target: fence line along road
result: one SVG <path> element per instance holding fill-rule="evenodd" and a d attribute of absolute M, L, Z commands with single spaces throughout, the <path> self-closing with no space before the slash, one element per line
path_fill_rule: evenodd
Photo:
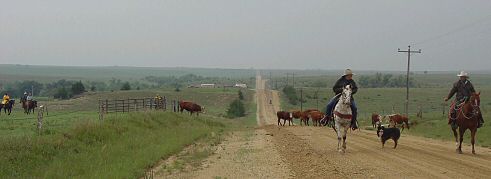
<path fill-rule="evenodd" d="M 113 99 L 99 100 L 99 109 L 100 119 L 103 119 L 103 115 L 109 113 L 117 113 L 134 112 L 154 109 L 155 110 L 161 110 L 165 111 L 167 108 L 167 100 L 165 96 L 161 98 L 151 98 L 129 99 Z"/>

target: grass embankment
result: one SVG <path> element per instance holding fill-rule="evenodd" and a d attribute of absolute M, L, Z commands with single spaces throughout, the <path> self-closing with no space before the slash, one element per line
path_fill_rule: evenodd
<path fill-rule="evenodd" d="M 224 124 L 205 116 L 200 116 L 199 118 L 167 112 L 149 112 L 145 113 L 137 113 L 108 115 L 104 122 L 84 120 L 62 133 L 35 135 L 0 137 L 0 178 L 132 178 L 141 177 L 144 173 L 145 169 L 150 167 L 159 160 L 179 152 L 186 146 L 199 139 L 216 137 L 227 128 Z"/>

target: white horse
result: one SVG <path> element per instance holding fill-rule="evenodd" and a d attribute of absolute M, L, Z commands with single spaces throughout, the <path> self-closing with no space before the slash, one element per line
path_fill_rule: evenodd
<path fill-rule="evenodd" d="M 345 153 L 346 147 L 346 135 L 351 125 L 352 116 L 351 105 L 351 98 L 352 90 L 350 85 L 346 85 L 348 86 L 345 86 L 339 100 L 334 109 L 334 113 L 335 127 L 337 133 L 338 143 L 338 148 L 337 146 L 338 152 L 340 152 Z M 343 139 L 342 144 L 341 146 L 341 138 Z"/>

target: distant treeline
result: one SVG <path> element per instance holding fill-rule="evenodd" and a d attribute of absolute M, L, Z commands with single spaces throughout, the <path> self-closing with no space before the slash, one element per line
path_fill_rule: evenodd
<path fill-rule="evenodd" d="M 175 88 L 177 92 L 180 88 L 199 83 L 235 84 L 237 82 L 249 84 L 253 83 L 254 79 L 253 78 L 240 80 L 236 79 L 213 77 L 204 77 L 192 74 L 188 74 L 179 77 L 171 76 L 158 77 L 154 76 L 149 76 L 137 81 L 123 81 L 119 79 L 113 78 L 107 81 L 96 81 L 66 80 L 64 79 L 47 83 L 41 83 L 31 80 L 19 81 L 0 84 L 0 93 L 9 93 L 10 96 L 16 98 L 22 96 L 24 92 L 31 92 L 32 89 L 35 96 L 39 96 L 52 97 L 60 99 L 67 99 L 88 91 L 106 91 L 129 90 L 151 89 L 162 88 Z"/>
<path fill-rule="evenodd" d="M 369 75 L 371 76 L 366 75 L 360 76 L 359 80 L 358 81 L 359 86 L 363 87 L 364 88 L 378 88 L 391 87 L 395 88 L 402 87 L 406 87 L 406 77 L 405 75 L 401 75 L 395 76 L 391 74 L 387 74 L 377 73 L 374 75 Z M 414 87 L 416 85 L 413 78 L 409 78 L 409 85 L 410 87 Z"/>

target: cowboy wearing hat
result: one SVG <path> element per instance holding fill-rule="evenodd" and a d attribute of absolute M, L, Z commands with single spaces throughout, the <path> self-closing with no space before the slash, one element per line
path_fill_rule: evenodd
<path fill-rule="evenodd" d="M 475 90 L 471 82 L 468 80 L 469 76 L 465 71 L 461 71 L 457 76 L 459 77 L 459 80 L 453 84 L 453 86 L 449 93 L 447 97 L 444 98 L 445 101 L 447 101 L 451 98 L 452 98 L 454 94 L 456 94 L 455 105 L 458 105 L 469 100 L 470 97 L 472 93 L 475 93 Z M 456 113 L 455 109 L 452 109 L 450 113 L 451 117 L 451 121 L 450 119 L 448 123 L 455 127 L 455 123 Z M 481 116 L 479 121 L 478 128 L 481 127 L 484 122 Z"/>
<path fill-rule="evenodd" d="M 343 91 L 343 89 L 346 85 L 350 85 L 352 89 L 352 95 L 353 95 L 357 92 L 358 88 L 355 82 L 352 77 L 356 74 L 354 74 L 351 69 L 346 69 L 340 79 L 338 79 L 333 88 L 333 90 L 336 95 L 337 96 L 333 97 L 327 105 L 325 119 L 324 117 L 323 121 L 329 121 L 332 115 L 332 112 L 334 108 L 340 97 L 340 95 Z M 354 130 L 358 128 L 356 121 L 357 113 L 357 109 L 353 96 L 351 96 L 351 105 L 352 115 L 351 128 Z"/>

